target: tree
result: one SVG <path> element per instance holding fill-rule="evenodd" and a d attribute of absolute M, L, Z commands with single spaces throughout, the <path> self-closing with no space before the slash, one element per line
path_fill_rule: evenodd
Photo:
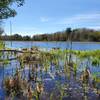
<path fill-rule="evenodd" d="M 26 41 L 30 41 L 32 39 L 28 36 L 23 36 L 23 40 Z"/>
<path fill-rule="evenodd" d="M 0 27 L 0 37 L 4 32 L 4 31 L 2 27 Z"/>
<path fill-rule="evenodd" d="M 12 7 L 11 9 L 11 5 L 15 4 L 14 3 L 19 7 L 23 5 L 24 4 L 24 0 L 0 0 L 0 20 L 9 18 L 10 17 L 14 17 L 17 13 Z"/>
<path fill-rule="evenodd" d="M 71 28 L 67 28 L 65 32 L 67 37 L 67 40 L 71 39 L 71 32 L 72 32 Z"/>

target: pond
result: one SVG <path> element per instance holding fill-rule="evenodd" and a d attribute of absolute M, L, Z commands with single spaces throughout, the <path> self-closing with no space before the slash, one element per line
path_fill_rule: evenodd
<path fill-rule="evenodd" d="M 13 41 L 11 42 L 7 41 L 5 42 L 7 47 L 16 48 L 31 48 L 33 46 L 37 46 L 38 47 L 50 49 L 54 47 L 61 48 L 63 49 L 70 48 L 70 43 L 66 42 L 29 42 L 17 41 Z M 72 49 L 77 50 L 93 50 L 100 49 L 100 43 L 98 42 L 73 42 L 72 45 Z"/>
<path fill-rule="evenodd" d="M 47 54 L 45 55 L 47 56 L 42 59 L 43 66 L 41 63 L 35 64 L 28 64 L 22 65 L 18 59 L 10 61 L 10 63 L 3 65 L 4 64 L 0 64 L 0 100 L 5 100 L 4 82 L 5 78 L 9 77 L 11 78 L 12 76 L 13 78 L 16 73 L 17 69 L 21 72 L 21 79 L 27 79 L 27 84 L 30 85 L 34 92 L 34 95 L 36 95 L 36 87 L 37 83 L 42 83 L 43 87 L 44 88 L 43 93 L 39 94 L 41 96 L 37 99 L 43 100 L 47 100 L 45 99 L 51 100 L 57 100 L 61 99 L 66 100 L 86 100 L 87 98 L 90 100 L 100 100 L 96 98 L 98 98 L 98 94 L 93 90 L 91 84 L 89 84 L 89 86 L 85 84 L 82 85 L 82 84 L 79 79 L 82 71 L 88 66 L 90 71 L 94 76 L 97 75 L 100 77 L 100 62 L 96 67 L 92 65 L 93 56 L 89 58 L 87 56 L 84 60 L 84 57 L 81 59 L 75 56 L 74 53 L 78 51 L 76 51 L 73 53 L 72 58 L 73 62 L 77 63 L 77 65 L 75 65 L 74 72 L 70 73 L 72 69 L 69 68 L 70 65 L 66 66 L 69 67 L 66 69 L 65 65 L 66 63 L 66 57 L 64 53 L 58 50 L 57 52 L 54 52 L 54 54 L 53 58 L 50 59 Z M 5 41 L 7 47 L 16 49 L 23 48 L 31 48 L 34 46 L 41 48 L 46 48 L 47 50 L 53 48 L 61 48 L 62 50 L 71 48 L 70 43 L 66 42 L 29 42 L 15 41 L 11 42 Z M 92 50 L 100 50 L 100 43 L 92 42 L 91 43 L 87 42 L 73 42 L 72 45 L 72 49 L 75 50 Z M 30 74 L 31 73 L 35 75 L 33 76 L 36 77 L 36 82 L 32 80 L 31 82 L 29 78 Z M 10 57 L 12 57 L 17 56 L 17 55 L 13 53 L 9 53 Z M 68 52 L 69 51 L 65 51 L 68 53 L 67 56 L 68 57 L 69 57 L 70 56 Z M 18 98 L 14 98 L 14 100 L 19 100 Z M 21 100 L 30 100 L 25 98 Z M 33 73 L 30 71 L 35 70 L 34 73 Z M 76 72 L 76 68 L 75 66 L 78 66 Z M 36 97 L 34 96 L 35 98 L 32 100 L 36 100 Z M 32 54 L 28 56 L 33 56 L 33 54 Z M 8 58 L 6 56 L 6 54 L 4 58 Z M 82 54 L 83 55 L 85 52 L 83 52 Z M 27 54 L 23 54 L 23 56 L 25 55 Z M 10 96 L 12 97 L 12 93 Z M 86 53 L 90 53 L 88 52 L 86 52 Z M 81 55 L 80 52 L 79 55 Z M 69 59 L 67 58 L 67 59 L 68 61 Z M 24 66 L 24 68 L 20 68 L 23 67 Z M 8 99 L 10 100 L 12 98 Z M 91 55 L 93 54 L 88 54 Z M 34 68 L 36 69 L 32 69 L 33 68 Z M 99 84 L 100 86 L 100 81 Z M 87 86 L 82 86 L 85 85 Z"/>

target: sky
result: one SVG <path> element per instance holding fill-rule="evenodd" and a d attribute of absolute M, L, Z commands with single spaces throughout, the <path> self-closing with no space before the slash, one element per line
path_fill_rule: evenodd
<path fill-rule="evenodd" d="M 5 30 L 5 34 L 10 34 L 9 30 L 10 24 L 10 20 L 12 23 L 12 34 L 16 34 L 16 33 L 20 34 L 24 36 L 24 35 L 28 35 L 32 36 L 36 34 L 50 33 L 58 31 L 62 31 L 66 29 L 67 27 L 71 27 L 72 29 L 77 28 L 87 28 L 100 29 L 100 0 L 25 0 L 25 4 L 21 7 L 16 7 L 14 4 L 13 8 L 15 8 L 18 14 L 14 18 L 10 18 L 4 21 L 3 25 Z"/>

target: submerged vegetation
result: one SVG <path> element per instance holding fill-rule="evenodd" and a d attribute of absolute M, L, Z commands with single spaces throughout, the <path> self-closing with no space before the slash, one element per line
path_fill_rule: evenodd
<path fill-rule="evenodd" d="M 8 56 L 14 56 L 18 58 L 14 61 L 17 61 L 16 65 L 12 71 L 7 73 L 10 75 L 6 75 L 6 73 L 3 73 L 4 75 L 3 81 L 3 85 L 5 93 L 5 98 L 11 99 L 15 99 L 28 100 L 48 100 L 46 99 L 55 100 L 53 99 L 59 100 L 66 99 L 70 100 L 71 98 L 79 100 L 92 100 L 93 97 L 94 99 L 95 100 L 100 99 L 100 74 L 99 72 L 95 72 L 91 69 L 94 68 L 99 68 L 100 66 L 100 50 L 88 51 L 89 50 L 84 51 L 76 50 L 63 50 L 58 48 L 54 48 L 48 51 L 39 49 L 40 48 L 34 47 L 30 49 L 24 49 L 20 50 L 23 52 L 16 52 L 18 51 L 12 53 L 8 51 L 7 53 L 7 51 L 1 55 L 0 60 L 2 57 L 8 59 L 10 57 L 6 57 L 5 53 L 7 54 L 8 52 Z M 11 60 L 8 64 L 12 62 Z M 6 68 L 4 67 L 4 72 Z M 4 63 L 3 66 L 6 66 Z M 93 95 L 89 94 L 93 93 Z"/>

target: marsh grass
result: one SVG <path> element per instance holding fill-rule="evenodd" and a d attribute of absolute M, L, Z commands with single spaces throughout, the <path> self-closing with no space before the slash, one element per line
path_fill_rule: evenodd
<path fill-rule="evenodd" d="M 43 95 L 46 99 L 47 98 L 51 98 L 49 99 L 54 100 L 52 99 L 55 95 L 56 97 L 58 92 L 59 96 L 59 100 L 61 100 L 65 97 L 73 97 L 73 92 L 75 92 L 74 88 L 72 87 L 74 86 L 77 88 L 77 85 L 82 88 L 83 92 L 78 89 L 81 92 L 77 92 L 77 95 L 78 95 L 86 100 L 88 99 L 89 88 L 91 88 L 91 84 L 93 85 L 94 90 L 89 91 L 91 92 L 96 90 L 95 94 L 100 94 L 100 86 L 97 84 L 100 84 L 100 78 L 98 77 L 99 73 L 100 72 L 96 73 L 91 72 L 91 77 L 90 76 L 87 81 L 86 83 L 86 79 L 82 78 L 80 79 L 81 75 L 83 78 L 83 73 L 81 72 L 85 71 L 86 67 L 88 67 L 90 66 L 99 68 L 100 66 L 100 50 L 89 51 L 69 50 L 61 50 L 61 49 L 46 51 L 42 51 L 35 49 L 31 49 L 31 51 L 25 48 L 24 53 L 20 54 L 20 55 L 16 53 L 6 53 L 6 56 L 4 53 L 0 53 L 0 58 L 5 58 L 7 59 L 0 59 L 0 62 L 4 62 L 4 64 L 8 64 L 10 62 L 7 60 L 9 57 L 10 56 L 17 56 L 17 59 L 19 63 L 19 68 L 16 67 L 16 71 L 14 71 L 11 77 L 5 77 L 3 81 L 4 81 L 4 85 L 6 93 L 10 96 L 12 95 L 12 98 L 17 97 L 21 92 L 22 96 L 20 97 L 24 97 L 28 99 L 26 100 L 30 100 L 34 98 L 37 100 L 41 99 Z M 54 81 L 54 87 L 56 91 L 55 91 L 52 89 L 51 88 L 52 92 L 46 92 L 50 89 L 48 88 L 46 91 L 46 87 L 50 87 L 45 85 L 45 80 L 44 75 L 46 78 L 49 74 L 51 78 L 49 79 L 52 81 Z M 47 97 L 45 96 L 43 94 L 49 93 L 49 97 Z M 22 73 L 24 73 L 24 78 L 22 77 Z M 89 82 L 90 78 L 92 80 L 91 83 Z M 80 72 L 80 68 L 81 66 L 82 70 Z M 16 85 L 12 83 L 15 81 Z M 82 93 L 85 95 L 81 95 L 81 93 Z M 48 83 L 49 85 L 49 81 L 47 81 Z M 74 98 L 78 98 L 76 97 L 78 96 L 74 97 Z M 55 78 L 58 77 L 58 79 Z M 27 91 L 26 93 L 24 92 Z M 94 84 L 93 82 L 94 80 Z"/>

